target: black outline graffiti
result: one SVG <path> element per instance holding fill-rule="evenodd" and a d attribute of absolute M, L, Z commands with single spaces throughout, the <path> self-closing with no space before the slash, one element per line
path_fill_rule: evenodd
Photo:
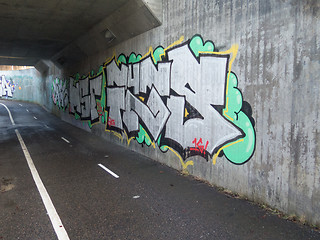
<path fill-rule="evenodd" d="M 90 98 L 92 95 L 90 85 L 90 79 L 94 79 L 98 77 L 102 74 L 105 79 L 105 85 L 101 87 L 101 92 L 105 90 L 105 97 L 103 110 L 108 112 L 105 129 L 120 133 L 125 132 L 129 138 L 138 137 L 139 129 L 133 131 L 129 131 L 124 120 L 124 112 L 128 111 L 132 111 L 136 113 L 138 121 L 138 126 L 141 125 L 147 133 L 150 140 L 159 143 L 159 148 L 164 152 L 168 151 L 160 148 L 164 146 L 169 146 L 179 153 L 184 160 L 192 156 L 200 155 L 207 159 L 217 153 L 220 148 L 230 143 L 245 137 L 244 131 L 231 121 L 228 120 L 223 114 L 223 110 L 226 106 L 226 92 L 229 69 L 230 54 L 223 54 L 207 53 L 199 52 L 197 55 L 190 46 L 191 41 L 196 37 L 200 37 L 202 39 L 201 35 L 197 34 L 190 39 L 182 43 L 165 50 L 162 46 L 158 46 L 153 52 L 151 52 L 142 58 L 140 54 L 136 55 L 133 51 L 128 57 L 121 53 L 118 58 L 114 57 L 103 65 L 103 71 L 99 74 L 95 76 L 88 75 L 77 80 L 74 80 L 73 85 L 78 83 L 80 104 L 80 112 L 72 113 L 70 108 L 70 113 L 79 115 L 80 119 L 90 121 L 91 124 L 99 121 L 99 112 L 97 118 L 92 119 L 91 110 L 88 117 L 82 117 L 82 108 L 86 107 L 86 102 L 83 98 Z M 220 144 L 209 152 L 204 148 L 205 152 L 200 154 L 190 146 L 185 148 L 178 142 L 165 136 L 167 123 L 172 113 L 167 106 L 167 102 L 171 95 L 184 98 L 184 109 L 188 114 L 184 114 L 183 121 L 183 125 L 191 119 L 204 119 L 201 113 L 186 99 L 186 95 L 181 95 L 177 93 L 171 88 L 172 84 L 171 72 L 173 60 L 169 60 L 168 53 L 173 50 L 186 45 L 197 62 L 201 65 L 201 59 L 208 57 L 222 58 L 226 58 L 226 63 L 223 99 L 223 104 L 219 105 L 209 104 L 220 116 L 241 133 L 241 134 Z M 135 97 L 135 101 L 138 101 L 148 108 L 155 118 L 159 112 L 153 113 L 147 103 L 152 89 L 154 89 L 169 112 L 169 116 L 165 121 L 164 125 L 160 132 L 159 136 L 155 140 L 144 120 L 135 109 L 126 109 L 126 103 L 127 93 Z M 168 92 L 163 93 L 165 88 L 161 88 L 161 94 L 155 85 L 159 84 L 156 80 L 145 83 L 141 86 L 140 78 L 141 74 L 141 68 L 139 71 L 139 76 L 134 76 L 134 67 L 139 63 L 139 68 L 144 61 L 151 61 L 154 67 L 151 71 L 159 72 L 159 66 L 163 63 L 170 63 L 170 72 L 169 77 L 165 82 L 169 84 Z M 121 127 L 113 126 L 109 125 L 110 106 L 108 106 L 107 89 L 122 88 L 124 92 L 124 108 L 120 107 L 120 115 Z M 124 80 L 120 78 L 120 84 L 110 79 L 107 72 L 108 65 L 115 64 L 121 75 L 122 70 L 126 68 L 126 73 L 127 77 Z M 254 120 L 252 117 L 252 110 L 248 109 L 251 105 L 244 101 L 241 110 L 246 114 L 254 127 Z M 80 81 L 88 79 L 88 94 L 83 94 Z M 156 61 L 153 54 L 161 47 L 164 53 L 160 55 L 160 60 Z M 101 100 L 102 94 L 98 95 L 93 92 L 96 102 L 95 109 L 98 113 L 97 102 Z M 184 87 L 196 95 L 195 89 L 187 82 Z M 128 62 L 133 53 L 136 59 L 140 59 L 135 62 Z M 214 43 L 209 40 L 203 43 L 203 47 L 209 42 L 214 48 Z M 134 86 L 130 83 L 133 80 L 140 79 Z M 224 155 L 221 150 L 219 156 Z M 140 144 L 144 145 L 144 141 Z M 202 137 L 198 136 L 199 140 Z M 220 87 L 222 88 L 222 81 Z M 203 139 L 204 142 L 208 141 Z M 230 162 L 235 163 L 228 159 Z"/>
<path fill-rule="evenodd" d="M 89 74 L 77 80 L 72 78 L 69 83 L 73 85 L 73 87 L 78 88 L 80 103 L 80 113 L 77 109 L 77 104 L 74 108 L 72 112 L 71 109 L 71 103 L 69 98 L 69 114 L 75 115 L 77 114 L 80 118 L 82 120 L 87 121 L 91 121 L 91 125 L 97 122 L 99 122 L 99 115 L 97 107 L 97 101 L 100 97 L 101 100 L 102 92 L 103 90 L 104 92 L 104 86 L 102 86 L 103 82 L 103 72 L 99 73 L 99 74 L 92 76 Z M 99 77 L 102 76 L 101 85 L 101 95 L 97 95 L 94 91 L 94 96 L 96 101 L 95 108 L 98 114 L 98 118 L 92 119 L 91 110 L 91 86 L 90 81 L 91 81 Z M 89 97 L 90 113 L 88 117 L 83 117 L 82 114 L 82 106 L 86 107 L 85 103 L 80 100 L 84 97 Z M 88 94 L 84 95 L 83 96 L 82 90 L 80 86 L 80 81 L 86 81 L 87 79 Z M 75 85 L 78 84 L 78 87 Z"/>

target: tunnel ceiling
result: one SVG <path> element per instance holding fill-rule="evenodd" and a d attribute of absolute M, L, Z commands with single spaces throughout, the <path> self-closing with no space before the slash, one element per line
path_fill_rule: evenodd
<path fill-rule="evenodd" d="M 101 49 L 105 49 L 117 43 L 142 33 L 152 28 L 160 25 L 160 20 L 156 16 L 152 10 L 160 6 L 156 1 L 128 0 L 28 0 L 9 0 L 5 1 L 0 1 L 0 65 L 34 65 L 43 59 L 56 61 L 61 65 L 68 64 L 68 61 L 72 61 L 93 54 Z M 104 36 L 106 31 L 116 36 L 112 41 Z"/>

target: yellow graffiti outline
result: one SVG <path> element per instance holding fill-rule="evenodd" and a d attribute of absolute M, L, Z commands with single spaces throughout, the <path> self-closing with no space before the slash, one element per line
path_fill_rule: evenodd
<path fill-rule="evenodd" d="M 141 60 L 149 56 L 150 54 L 153 60 L 154 62 L 155 60 L 153 54 L 153 50 L 152 46 L 150 46 L 148 52 L 142 56 L 140 60 Z"/>
<path fill-rule="evenodd" d="M 228 107 L 229 97 L 227 97 L 226 100 L 226 109 L 223 111 L 224 115 L 232 121 L 234 121 L 234 119 L 225 113 L 228 112 Z"/>
<path fill-rule="evenodd" d="M 114 60 L 116 60 L 116 52 L 114 49 L 113 54 L 113 55 L 105 60 L 105 62 L 103 66 L 104 70 L 106 66 L 106 65 L 113 61 Z M 117 65 L 118 65 L 118 61 L 115 61 Z"/>
<path fill-rule="evenodd" d="M 126 136 L 128 147 L 130 144 L 131 140 L 135 138 L 136 137 L 133 137 L 129 138 L 126 132 L 127 131 L 123 131 Z"/>
<path fill-rule="evenodd" d="M 216 160 L 221 151 L 226 148 L 231 146 L 240 142 L 243 142 L 244 141 L 243 137 L 242 139 L 240 139 L 236 141 L 224 146 L 219 149 L 217 153 L 213 156 L 212 161 L 213 165 L 217 164 L 216 163 Z"/>
<path fill-rule="evenodd" d="M 129 147 L 131 140 L 133 140 L 135 137 L 132 137 L 130 139 L 128 139 L 128 136 L 127 136 L 127 143 Z M 127 134 L 126 134 L 127 135 Z"/>
<path fill-rule="evenodd" d="M 115 131 L 107 129 L 105 129 L 105 131 L 111 133 L 117 137 L 122 141 L 120 142 L 123 142 L 123 138 L 121 134 Z"/>
<path fill-rule="evenodd" d="M 180 39 L 176 41 L 164 49 L 164 53 L 160 54 L 159 57 L 162 58 L 162 56 L 165 56 L 167 50 L 177 45 L 182 43 L 184 40 L 184 36 L 182 36 L 179 38 Z"/>
<path fill-rule="evenodd" d="M 171 151 L 178 157 L 183 168 L 184 171 L 188 166 L 192 165 L 191 166 L 195 165 L 194 164 L 194 163 L 191 159 L 189 162 L 188 160 L 185 164 L 180 154 L 178 153 L 170 147 L 168 146 L 164 146 L 164 148 L 169 149 Z"/>
<path fill-rule="evenodd" d="M 100 116 L 99 117 L 99 121 L 98 121 L 94 123 L 90 123 L 91 127 L 96 125 L 97 124 L 101 123 Z M 91 120 L 90 119 L 90 121 L 91 121 Z"/>
<path fill-rule="evenodd" d="M 165 56 L 166 51 L 171 48 L 179 44 L 184 41 L 184 36 L 182 36 L 179 38 L 180 39 L 176 41 L 164 49 L 164 53 L 163 53 L 159 55 L 160 59 L 163 57 L 161 56 Z M 150 54 L 152 58 L 154 63 L 155 63 L 155 59 L 153 53 L 154 50 L 152 46 L 150 46 L 148 52 L 142 56 L 140 60 L 141 60 L 149 56 Z"/>
<path fill-rule="evenodd" d="M 199 51 L 199 53 L 205 53 L 221 55 L 228 54 L 232 54 L 232 57 L 229 63 L 228 70 L 227 84 L 226 89 L 226 94 L 228 94 L 229 81 L 232 65 L 235 59 L 238 52 L 239 46 L 238 44 L 233 44 L 230 49 L 227 50 L 222 52 L 203 51 Z"/>

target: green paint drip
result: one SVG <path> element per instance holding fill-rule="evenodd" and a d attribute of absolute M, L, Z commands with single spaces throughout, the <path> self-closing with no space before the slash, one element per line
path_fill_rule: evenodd
<path fill-rule="evenodd" d="M 145 142 L 147 146 L 150 146 L 152 142 L 149 136 L 145 130 L 141 125 L 139 125 L 140 127 L 140 131 L 139 129 L 138 136 L 136 138 L 137 142 L 141 144 Z"/>

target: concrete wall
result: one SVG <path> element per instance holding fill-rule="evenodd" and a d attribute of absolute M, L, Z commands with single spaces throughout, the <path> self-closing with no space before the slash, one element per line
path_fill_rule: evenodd
<path fill-rule="evenodd" d="M 43 92 L 46 92 L 46 88 L 44 87 L 41 75 L 35 68 L 28 68 L 30 69 L 22 70 L 4 71 L 0 71 L 0 98 L 12 99 L 17 100 L 27 101 L 39 103 L 43 103 Z"/>
<path fill-rule="evenodd" d="M 177 169 L 186 171 L 195 176 L 245 196 L 254 201 L 268 204 L 289 214 L 294 214 L 314 224 L 320 225 L 320 181 L 319 134 L 320 38 L 319 1 L 294 1 L 257 1 L 205 1 L 163 0 L 163 24 L 159 27 L 120 44 L 114 48 L 100 53 L 65 71 L 74 77 L 62 76 L 56 81 L 52 99 L 55 105 L 52 109 L 64 119 L 105 138 L 123 145 Z"/>
<path fill-rule="evenodd" d="M 43 98 L 41 103 L 47 110 L 59 115 L 61 109 L 57 109 L 54 101 L 53 100 L 53 92 L 55 84 L 56 79 L 60 78 L 63 74 L 63 70 L 55 65 L 52 61 L 44 60 L 40 62 L 42 63 L 40 65 L 39 63 L 35 66 L 39 69 L 41 76 L 42 82 L 43 88 L 44 86 L 45 91 L 43 91 L 42 96 Z"/>

